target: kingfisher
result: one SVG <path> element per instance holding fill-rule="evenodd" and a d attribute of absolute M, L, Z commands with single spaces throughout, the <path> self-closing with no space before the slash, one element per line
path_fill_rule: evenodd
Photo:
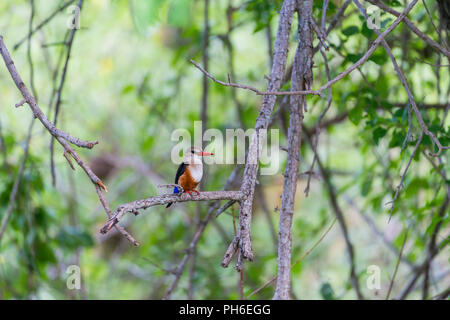
<path fill-rule="evenodd" d="M 185 152 L 184 158 L 183 162 L 179 166 L 175 178 L 175 184 L 181 185 L 182 189 L 181 191 L 179 187 L 175 186 L 173 192 L 175 194 L 185 192 L 192 196 L 194 192 L 197 196 L 200 193 L 195 189 L 201 181 L 203 174 L 203 167 L 202 156 L 210 156 L 214 153 L 204 152 L 201 148 L 193 146 L 195 147 L 189 147 Z M 173 204 L 172 202 L 167 204 L 166 208 L 169 208 Z"/>

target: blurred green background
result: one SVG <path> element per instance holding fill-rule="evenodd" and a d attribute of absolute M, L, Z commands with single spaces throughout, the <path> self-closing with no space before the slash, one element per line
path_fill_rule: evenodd
<path fill-rule="evenodd" d="M 113 210 L 120 204 L 166 192 L 155 185 L 172 182 L 178 165 L 170 161 L 171 148 L 177 143 L 169 138 L 174 129 L 183 128 L 193 132 L 193 121 L 201 120 L 202 73 L 188 62 L 190 58 L 202 64 L 204 25 L 204 0 L 86 0 L 81 11 L 81 29 L 75 33 L 57 126 L 75 137 L 100 143 L 91 150 L 76 149 L 108 187 L 107 198 Z M 52 185 L 50 167 L 50 135 L 37 120 L 33 128 L 29 153 L 15 206 L 0 244 L 0 299 L 161 299 L 174 277 L 171 272 L 181 261 L 196 229 L 197 223 L 207 213 L 208 203 L 182 203 L 168 210 L 161 206 L 149 208 L 136 217 L 129 215 L 121 222 L 142 245 L 135 247 L 114 230 L 105 236 L 98 234 L 106 218 L 92 184 L 80 167 L 72 171 L 63 156 L 61 146 L 55 143 L 56 186 Z M 420 265 L 427 255 L 427 244 L 437 223 L 443 221 L 437 240 L 443 250 L 433 261 L 430 271 L 429 298 L 448 288 L 450 283 L 448 240 L 449 222 L 447 208 L 443 219 L 437 214 L 445 198 L 449 180 L 443 181 L 439 169 L 448 172 L 448 152 L 442 153 L 437 171 L 424 154 L 434 148 L 428 136 L 424 138 L 405 180 L 405 186 L 396 202 L 392 220 L 388 224 L 390 201 L 419 134 L 417 122 L 413 121 L 412 138 L 402 150 L 408 127 L 407 97 L 384 49 L 380 47 L 363 66 L 333 86 L 331 108 L 323 121 L 340 119 L 321 131 L 318 149 L 322 161 L 330 173 L 355 251 L 355 266 L 362 292 L 367 299 L 385 299 L 406 229 L 409 235 L 393 289 L 393 298 L 407 285 L 411 275 L 411 265 Z M 270 49 L 275 38 L 281 1 L 243 0 L 210 0 L 209 17 L 209 72 L 224 81 L 231 72 L 234 81 L 264 89 L 270 72 Z M 232 214 L 239 214 L 236 205 L 208 225 L 172 296 L 177 299 L 239 299 L 239 274 L 233 267 L 223 268 L 219 265 L 234 234 Z M 342 232 L 337 222 L 321 243 L 291 271 L 294 299 L 352 299 L 356 297 L 349 280 L 349 262 Z M 254 261 L 244 263 L 244 291 L 245 297 L 277 274 L 276 241 L 285 156 L 282 151 L 280 172 L 272 176 L 261 176 L 257 187 L 252 226 Z M 404 71 L 418 105 L 448 104 L 450 80 L 448 67 L 438 68 L 440 90 L 434 65 L 448 63 L 401 23 L 387 39 Z M 0 157 L 0 219 L 4 216 L 23 152 L 28 127 L 32 115 L 28 106 L 14 107 L 21 97 L 2 61 L 0 67 L 0 118 L 2 150 Z M 31 37 L 31 53 L 38 102 L 42 110 L 53 120 L 52 91 L 60 76 L 53 78 L 67 52 L 63 42 L 71 12 L 64 10 Z M 312 177 L 310 195 L 305 198 L 306 174 L 299 177 L 292 237 L 294 261 L 318 241 L 335 217 L 323 179 L 318 173 Z M 262 99 L 252 92 L 223 87 L 208 80 L 208 128 L 253 128 Z M 330 49 L 327 53 L 332 78 L 359 59 L 376 37 L 354 5 L 350 4 L 343 19 L 328 37 Z M 13 46 L 28 33 L 31 6 L 29 1 L 1 0 L 0 5 L 0 32 L 25 83 L 30 84 L 30 68 L 26 41 L 15 51 Z M 450 145 L 449 121 L 443 108 L 423 108 L 424 119 L 443 144 Z M 220 190 L 235 165 L 209 165 L 204 190 Z M 436 41 L 438 37 L 420 1 L 408 16 L 423 32 Z M 305 125 L 312 129 L 327 101 L 325 97 L 309 96 Z M 36 1 L 33 26 L 37 25 L 67 1 Z M 82 290 L 69 290 L 66 285 L 68 265 L 80 265 Z M 323 60 L 319 52 L 314 57 L 314 89 L 327 82 Z M 380 267 L 381 285 L 378 290 L 366 287 L 371 264 Z M 313 155 L 308 144 L 303 143 L 300 173 L 309 170 Z M 272 127 L 281 131 L 280 145 L 287 145 L 282 122 L 290 117 L 286 109 Z M 327 24 L 344 1 L 334 0 L 328 5 Z M 288 61 L 289 66 L 296 47 L 297 35 L 294 21 Z M 271 299 L 273 286 L 269 286 L 250 298 Z M 438 7 L 434 1 L 427 1 L 434 21 L 439 22 Z M 314 18 L 320 22 L 322 1 L 314 1 Z M 382 31 L 395 19 L 392 15 L 382 14 Z M 385 1 L 399 12 L 404 9 L 404 1 Z M 420 280 L 409 298 L 421 298 L 422 289 Z"/>

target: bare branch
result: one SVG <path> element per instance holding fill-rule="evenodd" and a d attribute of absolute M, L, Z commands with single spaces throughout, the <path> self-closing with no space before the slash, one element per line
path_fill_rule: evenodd
<path fill-rule="evenodd" d="M 207 214 L 205 218 L 197 225 L 197 229 L 190 243 L 188 248 L 186 249 L 186 253 L 179 265 L 176 269 L 175 277 L 170 286 L 166 292 L 163 298 L 164 300 L 170 299 L 172 293 L 175 289 L 177 285 L 187 263 L 194 253 L 197 245 L 207 225 L 211 219 L 215 210 L 217 210 L 219 206 L 219 201 L 216 201 L 209 209 Z M 241 165 L 237 165 L 227 180 L 222 190 L 228 190 L 238 177 L 242 166 Z"/>
<path fill-rule="evenodd" d="M 344 216 L 343 212 L 338 202 L 337 198 L 337 194 L 333 184 L 332 184 L 330 176 L 328 171 L 323 165 L 321 160 L 316 152 L 316 159 L 326 187 L 329 195 L 330 204 L 333 210 L 340 225 L 345 242 L 347 250 L 350 267 L 350 281 L 359 300 L 364 298 L 361 292 L 358 279 L 356 272 L 355 259 L 355 251 L 352 243 L 350 238 L 346 222 Z M 307 128 L 303 128 L 307 142 L 313 150 L 313 146 L 311 138 L 311 132 Z"/>
<path fill-rule="evenodd" d="M 198 63 L 191 59 L 189 61 L 209 78 L 215 82 L 224 86 L 237 88 L 249 90 L 254 92 L 258 95 L 302 95 L 307 94 L 320 95 L 320 93 L 312 90 L 309 90 L 300 92 L 294 91 L 296 92 L 284 91 L 262 91 L 254 87 L 230 82 L 230 81 L 226 82 L 219 80 L 212 75 L 202 67 Z"/>
<path fill-rule="evenodd" d="M 395 268 L 393 275 L 391 279 L 388 291 L 386 296 L 386 300 L 389 300 L 390 295 L 395 279 L 399 266 L 403 253 L 403 252 L 406 242 L 408 234 L 408 229 L 406 229 L 403 242 L 399 254 Z"/>
<path fill-rule="evenodd" d="M 6 229 L 7 224 L 14 208 L 19 190 L 20 185 L 23 175 L 25 169 L 25 165 L 27 160 L 32 136 L 32 131 L 34 126 L 35 120 L 34 116 L 33 116 L 29 125 L 25 143 L 24 152 L 21 159 L 17 175 L 14 182 L 13 186 L 11 190 L 7 209 L 2 219 L 0 227 L 0 242 Z M 34 67 L 32 58 L 31 53 L 31 40 L 29 36 L 28 40 L 27 53 L 28 62 L 30 66 L 30 82 L 32 87 L 32 91 L 35 92 L 34 81 Z M 30 3 L 31 10 L 29 22 L 29 30 L 31 30 L 33 23 L 35 11 L 35 6 L 33 0 L 31 0 Z M 17 107 L 22 105 L 26 102 L 24 100 L 15 106 Z M 6 167 L 6 151 L 4 148 L 5 163 L 4 163 Z"/>
<path fill-rule="evenodd" d="M 304 254 L 293 263 L 292 268 L 302 261 L 320 244 L 333 227 L 334 226 L 337 219 L 335 218 L 330 225 L 322 235 L 314 244 L 311 248 L 307 250 Z M 255 290 L 246 297 L 246 299 L 247 299 L 254 295 L 272 283 L 277 279 L 277 276 L 275 276 L 269 280 L 262 285 L 262 286 Z"/>
<path fill-rule="evenodd" d="M 227 249 L 221 264 L 224 268 L 228 267 L 228 266 L 237 250 L 238 250 L 239 238 L 238 236 L 235 236 Z"/>
<path fill-rule="evenodd" d="M 271 120 L 271 116 L 276 100 L 276 95 L 265 95 L 262 104 L 255 126 L 255 131 L 250 140 L 250 144 L 247 157 L 242 185 L 240 189 L 245 198 L 241 201 L 239 216 L 239 227 L 238 231 L 240 256 L 252 262 L 253 256 L 250 232 L 252 215 L 253 199 L 257 175 L 260 149 L 261 147 L 260 142 L 261 130 L 267 129 Z M 274 47 L 274 61 L 267 90 L 270 92 L 279 90 L 284 73 L 286 64 L 292 16 L 296 5 L 294 0 L 286 0 L 283 4 L 280 15 L 276 39 Z M 243 260 L 238 259 L 238 264 Z"/>
<path fill-rule="evenodd" d="M 428 129 L 418 108 L 403 72 L 400 68 L 387 42 L 383 39 L 381 42 L 392 62 L 395 70 L 407 94 L 409 102 L 410 103 L 418 121 L 423 133 L 429 136 L 438 148 L 438 152 L 431 154 L 434 156 L 439 156 L 443 149 L 449 149 L 450 147 L 442 145 L 435 135 Z M 358 0 L 353 0 L 365 18 L 368 19 L 367 13 Z M 375 33 L 380 36 L 380 32 L 376 29 L 374 29 Z"/>
<path fill-rule="evenodd" d="M 11 75 L 17 87 L 28 104 L 33 112 L 34 116 L 38 118 L 47 130 L 55 137 L 60 137 L 77 146 L 86 148 L 91 149 L 94 145 L 98 144 L 98 141 L 93 142 L 85 141 L 70 135 L 69 134 L 58 129 L 53 125 L 41 110 L 37 104 L 36 100 L 29 91 L 25 85 L 22 79 L 18 73 L 16 68 L 5 45 L 3 40 L 3 36 L 0 36 L 0 53 L 4 60 L 5 64 Z"/>
<path fill-rule="evenodd" d="M 111 218 L 111 211 L 109 206 L 102 193 L 100 186 L 96 185 L 96 191 L 100 200 L 101 203 L 109 218 Z M 115 229 L 131 242 L 136 246 L 139 246 L 139 242 L 135 240 L 133 236 L 129 233 L 122 227 L 117 225 L 116 224 Z"/>
<path fill-rule="evenodd" d="M 430 21 L 437 34 L 439 34 L 440 33 L 432 18 L 431 14 L 429 10 L 425 0 L 422 0 L 422 2 L 423 4 Z"/>
<path fill-rule="evenodd" d="M 112 216 L 101 230 L 101 233 L 106 233 L 121 220 L 125 213 L 132 212 L 130 213 L 138 214 L 138 210 L 144 210 L 153 206 L 167 204 L 171 202 L 203 201 L 220 200 L 234 200 L 239 201 L 243 199 L 243 194 L 239 191 L 212 191 L 208 192 L 201 192 L 199 195 L 191 196 L 186 193 L 180 195 L 174 194 L 169 194 L 151 197 L 146 199 L 138 200 L 128 203 L 119 206 Z"/>
<path fill-rule="evenodd" d="M 328 93 L 327 104 L 326 106 L 319 116 L 316 127 L 315 125 L 316 130 L 314 140 L 313 160 L 310 167 L 308 171 L 309 171 L 307 182 L 304 192 L 307 197 L 309 194 L 310 184 L 316 160 L 317 148 L 320 133 L 321 129 L 321 122 L 324 117 L 330 108 L 332 101 L 332 94 L 331 87 L 328 87 Z M 330 75 L 328 63 L 328 60 L 325 53 L 321 47 L 320 51 L 324 61 L 325 69 L 326 76 L 328 81 L 330 80 Z"/>
<path fill-rule="evenodd" d="M 322 47 L 323 47 L 327 50 L 329 50 L 329 48 L 326 44 L 326 41 L 325 36 L 322 32 L 313 18 L 311 18 L 311 25 L 312 25 L 315 32 L 318 38 L 321 43 Z"/>
<path fill-rule="evenodd" d="M 56 128 L 47 118 L 39 107 L 35 99 L 26 86 L 18 73 L 7 49 L 3 41 L 3 37 L 0 35 L 0 52 L 9 71 L 15 83 L 32 110 L 35 117 L 37 117 L 44 126 L 56 139 L 64 149 L 64 156 L 68 159 L 69 154 L 85 172 L 93 183 L 97 191 L 100 200 L 108 216 L 110 214 L 106 201 L 103 197 L 100 188 L 107 191 L 106 187 L 103 183 L 94 173 L 90 168 L 79 156 L 69 143 L 69 142 L 81 147 L 91 148 L 98 142 L 88 142 L 75 138 L 64 132 Z M 130 235 L 122 230 L 121 233 L 125 235 L 127 239 L 136 245 L 140 244 Z"/>
<path fill-rule="evenodd" d="M 65 9 L 75 1 L 76 0 L 69 0 L 59 7 L 54 11 L 45 19 L 33 29 L 29 31 L 28 35 L 23 38 L 17 43 L 14 45 L 13 49 L 16 50 L 20 47 L 21 44 L 39 30 L 51 21 L 57 14 Z"/>
<path fill-rule="evenodd" d="M 344 195 L 346 202 L 355 210 L 360 214 L 363 219 L 368 225 L 374 234 L 380 238 L 384 244 L 388 247 L 390 251 L 398 257 L 400 255 L 398 250 L 393 244 L 386 236 L 384 232 L 378 228 L 375 222 L 370 216 L 370 215 L 365 213 L 357 207 L 352 198 L 352 197 Z M 402 255 L 401 257 L 401 261 L 409 266 L 411 270 L 415 270 L 416 266 L 408 259 Z"/>
<path fill-rule="evenodd" d="M 410 166 L 415 155 L 419 147 L 423 137 L 423 133 L 422 131 L 419 137 L 411 155 L 401 177 L 399 184 L 397 185 L 395 193 L 393 199 L 389 202 L 386 204 L 391 204 L 389 219 L 388 221 L 390 221 L 393 213 L 395 201 L 396 201 L 399 195 L 400 191 L 403 187 L 403 183 Z"/>
<path fill-rule="evenodd" d="M 391 25 L 372 43 L 369 49 L 357 62 L 328 82 L 316 90 L 281 91 L 271 89 L 269 87 L 267 91 L 262 91 L 250 86 L 227 82 L 225 82 L 218 80 L 192 60 L 189 61 L 215 82 L 225 86 L 227 86 L 249 90 L 254 92 L 259 95 L 269 96 L 286 95 L 321 95 L 323 91 L 342 79 L 352 72 L 369 59 L 378 46 L 385 38 L 406 16 L 411 10 L 417 2 L 419 0 L 413 0 Z M 270 78 L 273 79 L 272 75 Z"/>
<path fill-rule="evenodd" d="M 291 96 L 290 103 L 291 112 L 288 133 L 288 155 L 285 169 L 278 237 L 278 270 L 277 283 L 273 299 L 277 300 L 280 299 L 286 300 L 290 299 L 290 286 L 292 225 L 300 156 L 303 115 L 303 106 L 306 102 L 306 96 Z M 298 1 L 298 47 L 294 59 L 291 78 L 291 91 L 310 89 L 313 80 L 312 69 L 313 30 L 312 29 L 312 0 L 306 0 L 302 2 Z"/>
<path fill-rule="evenodd" d="M 406 298 L 413 289 L 415 284 L 422 274 L 426 271 L 428 266 L 435 257 L 441 252 L 442 252 L 445 247 L 448 243 L 447 236 L 442 242 L 434 246 L 434 249 L 428 253 L 426 258 L 420 266 L 415 270 L 407 284 L 397 297 L 398 300 L 402 300 Z M 448 200 L 447 203 L 448 206 Z M 442 206 L 445 207 L 447 206 Z M 445 208 L 444 211 L 445 213 Z"/>
<path fill-rule="evenodd" d="M 60 83 L 56 92 L 56 97 L 55 110 L 53 122 L 53 125 L 57 125 L 58 116 L 62 100 L 61 98 L 68 70 L 69 61 L 71 56 L 72 46 L 77 29 L 76 27 L 71 30 L 68 41 L 66 43 L 67 51 L 65 60 L 61 76 Z M 52 183 L 54 187 L 56 183 L 56 175 L 54 161 L 54 143 L 55 139 L 52 135 L 50 142 L 50 167 L 51 169 Z M 77 5 L 80 11 L 82 8 L 83 0 L 79 0 Z"/>
<path fill-rule="evenodd" d="M 450 51 L 445 49 L 422 32 L 407 18 L 405 16 L 404 21 L 404 22 L 417 36 L 423 40 L 429 45 L 446 56 L 450 59 Z M 377 0 L 364 0 L 371 3 L 377 6 L 383 10 L 397 17 L 400 17 L 401 13 L 398 12 L 382 2 L 383 1 Z"/>

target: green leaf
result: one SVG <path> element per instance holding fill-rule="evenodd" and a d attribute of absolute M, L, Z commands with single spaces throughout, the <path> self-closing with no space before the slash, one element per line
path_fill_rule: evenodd
<path fill-rule="evenodd" d="M 54 254 L 53 250 L 46 242 L 40 241 L 36 241 L 35 244 L 36 260 L 41 263 L 56 263 L 57 261 L 56 257 Z"/>
<path fill-rule="evenodd" d="M 135 90 L 135 86 L 132 84 L 131 84 L 124 86 L 122 89 L 121 94 L 124 95 L 130 93 L 134 90 Z"/>
<path fill-rule="evenodd" d="M 388 58 L 388 57 L 384 50 L 383 52 L 376 52 L 372 54 L 368 60 L 372 61 L 377 64 L 381 66 L 387 62 Z"/>
<path fill-rule="evenodd" d="M 82 246 L 85 247 L 89 247 L 94 245 L 94 242 L 90 234 L 83 230 L 73 227 L 69 226 L 61 230 L 60 231 L 57 236 L 56 239 L 60 245 L 71 249 L 75 249 Z"/>
<path fill-rule="evenodd" d="M 392 136 L 391 140 L 389 144 L 389 148 L 402 147 L 404 141 L 406 136 L 404 132 L 400 130 L 396 130 L 392 135 Z"/>
<path fill-rule="evenodd" d="M 363 21 L 362 26 L 361 32 L 367 39 L 371 39 L 375 34 L 374 30 L 371 29 L 367 27 L 367 23 Z"/>
<path fill-rule="evenodd" d="M 335 293 L 330 283 L 327 282 L 322 284 L 320 289 L 320 293 L 323 299 L 328 300 L 335 300 L 336 298 Z"/>
<path fill-rule="evenodd" d="M 415 178 L 410 182 L 405 191 L 405 198 L 408 198 L 416 196 L 418 194 L 419 190 L 423 189 L 428 188 L 428 182 L 427 180 L 423 178 L 418 177 L 416 178 Z"/>
<path fill-rule="evenodd" d="M 360 122 L 363 116 L 363 109 L 361 106 L 357 106 L 355 107 L 349 111 L 349 115 L 348 115 L 350 120 L 353 124 L 358 125 Z"/>
<path fill-rule="evenodd" d="M 372 189 L 373 177 L 371 176 L 366 176 L 361 186 L 361 194 L 362 196 L 366 196 L 370 193 L 371 187 Z"/>
<path fill-rule="evenodd" d="M 349 53 L 349 55 L 348 53 L 345 59 L 345 61 L 353 63 L 356 63 L 359 59 L 360 61 L 361 57 L 365 54 L 360 53 L 362 54 L 353 54 Z"/>
<path fill-rule="evenodd" d="M 392 21 L 394 20 L 392 18 L 388 18 L 386 19 L 381 22 L 380 29 L 383 29 L 388 26 L 388 24 Z"/>
<path fill-rule="evenodd" d="M 376 145 L 378 145 L 380 139 L 386 135 L 387 131 L 387 130 L 381 127 L 377 127 L 373 132 L 373 138 L 374 140 Z"/>
<path fill-rule="evenodd" d="M 351 26 L 346 28 L 341 32 L 346 36 L 349 37 L 352 35 L 359 33 L 359 28 L 356 26 Z"/>

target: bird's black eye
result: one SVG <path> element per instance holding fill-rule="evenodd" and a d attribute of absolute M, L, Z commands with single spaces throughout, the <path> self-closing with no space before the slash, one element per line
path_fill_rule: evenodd
<path fill-rule="evenodd" d="M 191 153 L 194 154 L 196 152 L 193 150 L 191 150 Z"/>

